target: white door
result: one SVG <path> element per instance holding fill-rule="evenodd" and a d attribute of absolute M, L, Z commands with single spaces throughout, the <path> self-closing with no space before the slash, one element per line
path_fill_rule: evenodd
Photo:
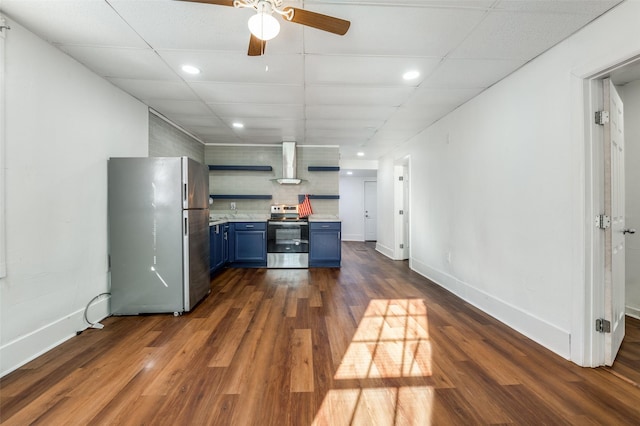
<path fill-rule="evenodd" d="M 365 237 L 365 241 L 377 241 L 377 235 L 377 181 L 364 181 L 364 207 Z"/>
<path fill-rule="evenodd" d="M 625 228 L 625 188 L 623 103 L 613 84 L 609 79 L 605 79 L 603 89 L 605 110 L 609 110 L 609 123 L 605 124 L 605 145 L 604 149 L 605 167 L 604 195 L 605 205 L 605 215 L 610 216 L 611 224 L 605 231 L 605 319 L 610 322 L 610 333 L 605 333 L 605 364 L 612 366 L 625 334 L 625 236 L 623 232 Z"/>

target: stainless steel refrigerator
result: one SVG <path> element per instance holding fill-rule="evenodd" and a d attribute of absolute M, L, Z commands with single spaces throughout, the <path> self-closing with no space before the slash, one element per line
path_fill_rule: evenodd
<path fill-rule="evenodd" d="M 138 314 L 172 312 L 176 315 L 189 311 L 210 292 L 209 267 L 209 231 L 208 227 L 209 211 L 209 190 L 208 167 L 185 157 L 159 158 L 111 158 L 108 163 L 108 185 L 109 249 L 111 285 L 111 314 L 116 315 L 134 315 Z"/>

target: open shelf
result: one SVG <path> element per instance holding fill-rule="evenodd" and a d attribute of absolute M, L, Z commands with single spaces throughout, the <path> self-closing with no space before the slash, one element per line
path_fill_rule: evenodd
<path fill-rule="evenodd" d="M 223 171 L 272 171 L 272 166 L 262 166 L 240 165 L 209 165 L 208 167 L 210 171 L 218 170 Z"/>
<path fill-rule="evenodd" d="M 308 171 L 311 172 L 336 172 L 340 171 L 340 167 L 338 166 L 308 166 Z"/>
<path fill-rule="evenodd" d="M 262 200 L 272 199 L 272 195 L 249 195 L 245 194 L 241 195 L 227 194 L 212 194 L 211 193 L 210 198 L 215 199 L 235 199 L 239 200 L 244 199 L 264 199 Z"/>
<path fill-rule="evenodd" d="M 336 200 L 340 199 L 340 195 L 317 195 L 309 194 L 309 198 L 310 200 L 315 199 L 332 200 Z M 299 203 L 303 203 L 305 196 L 305 194 L 299 194 L 298 197 Z"/>

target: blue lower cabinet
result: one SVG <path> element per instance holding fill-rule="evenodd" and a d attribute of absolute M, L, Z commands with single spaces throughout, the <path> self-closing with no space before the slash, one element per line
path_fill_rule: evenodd
<path fill-rule="evenodd" d="M 210 276 L 214 275 L 221 270 L 225 266 L 226 262 L 224 259 L 225 254 L 228 250 L 226 246 L 228 241 L 225 238 L 224 224 L 220 224 L 216 225 L 210 226 Z"/>
<path fill-rule="evenodd" d="M 229 231 L 229 262 L 232 267 L 266 267 L 267 263 L 266 242 L 266 222 L 235 222 L 230 224 Z"/>
<path fill-rule="evenodd" d="M 310 222 L 309 245 L 309 267 L 341 267 L 341 222 Z"/>

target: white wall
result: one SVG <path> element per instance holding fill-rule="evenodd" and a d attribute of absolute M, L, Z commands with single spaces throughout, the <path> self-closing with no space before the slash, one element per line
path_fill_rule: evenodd
<path fill-rule="evenodd" d="M 585 161 L 584 120 L 580 73 L 587 69 L 603 69 L 640 52 L 640 1 L 626 2 L 433 125 L 379 162 L 378 184 L 380 200 L 393 199 L 393 162 L 410 153 L 412 161 L 411 227 L 412 235 L 411 264 L 414 269 L 560 355 L 582 364 L 586 337 L 585 308 L 586 287 L 585 270 Z M 379 246 L 392 247 L 394 235 L 383 225 L 392 216 L 391 204 L 380 202 Z"/>
<path fill-rule="evenodd" d="M 339 181 L 340 189 L 339 211 L 342 224 L 342 241 L 365 241 L 364 205 L 364 186 L 366 181 L 376 181 L 376 178 L 359 176 L 341 176 Z"/>
<path fill-rule="evenodd" d="M 107 159 L 111 156 L 146 156 L 148 152 L 148 108 L 14 22 L 9 22 L 11 28 L 6 39 L 6 165 L 7 277 L 0 281 L 0 374 L 4 374 L 72 336 L 87 326 L 82 317 L 85 305 L 97 294 L 108 291 L 107 258 Z M 104 300 L 91 311 L 94 321 L 108 313 L 108 302 Z"/>
<path fill-rule="evenodd" d="M 618 88 L 624 104 L 625 132 L 625 164 L 626 186 L 626 228 L 635 228 L 637 232 L 633 235 L 627 233 L 626 242 L 626 313 L 640 319 L 640 118 L 640 79 Z"/>

